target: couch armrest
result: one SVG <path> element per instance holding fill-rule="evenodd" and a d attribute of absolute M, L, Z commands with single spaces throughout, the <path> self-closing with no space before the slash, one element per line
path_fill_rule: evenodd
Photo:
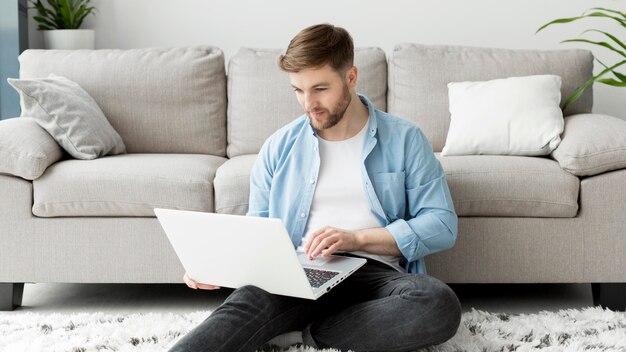
<path fill-rule="evenodd" d="M 577 176 L 590 176 L 613 170 L 626 168 L 626 120 L 602 114 L 577 114 L 566 117 L 564 131 L 561 137 L 562 141 L 559 145 L 551 154 L 563 169 Z"/>
<path fill-rule="evenodd" d="M 41 176 L 48 166 L 59 160 L 63 157 L 63 151 L 53 138 L 31 118 L 14 118 L 0 121 L 0 174 L 8 174 L 20 177 L 29 180 L 33 180 Z"/>

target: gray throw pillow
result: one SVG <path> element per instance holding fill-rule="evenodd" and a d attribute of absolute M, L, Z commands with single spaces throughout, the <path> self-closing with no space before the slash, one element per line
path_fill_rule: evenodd
<path fill-rule="evenodd" d="M 31 118 L 13 118 L 0 121 L 0 174 L 8 174 L 20 177 L 29 180 L 34 180 L 41 176 L 48 166 L 61 159 L 63 155 L 63 151 L 54 139 Z"/>
<path fill-rule="evenodd" d="M 626 168 L 626 121 L 615 117 L 599 114 L 579 114 L 565 117 L 565 125 L 561 143 L 551 154 L 563 169 L 577 176 L 590 176 L 617 169 Z"/>
<path fill-rule="evenodd" d="M 69 154 L 78 159 L 93 159 L 110 154 L 120 154 L 126 151 L 125 145 L 121 138 L 111 125 L 93 98 L 81 87 L 76 83 L 64 77 L 51 74 L 47 78 L 31 79 L 8 79 L 9 83 L 19 92 L 22 111 L 21 116 L 31 117 L 53 137 Z"/>

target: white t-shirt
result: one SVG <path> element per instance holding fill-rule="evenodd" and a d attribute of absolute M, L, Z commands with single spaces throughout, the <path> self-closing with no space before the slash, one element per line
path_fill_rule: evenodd
<path fill-rule="evenodd" d="M 348 230 L 357 230 L 382 226 L 371 212 L 365 195 L 364 184 L 362 176 L 364 142 L 370 119 L 357 135 L 346 140 L 340 141 L 328 141 L 317 136 L 319 142 L 320 166 L 317 183 L 303 240 L 298 250 L 302 251 L 304 246 L 308 241 L 312 233 L 326 226 L 330 226 Z M 359 251 L 350 253 L 382 262 L 401 272 L 406 272 L 399 264 L 401 257 L 377 255 Z"/>

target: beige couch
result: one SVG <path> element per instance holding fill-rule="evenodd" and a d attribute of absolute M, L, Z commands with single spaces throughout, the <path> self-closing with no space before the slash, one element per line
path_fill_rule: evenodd
<path fill-rule="evenodd" d="M 302 114 L 289 85 L 288 76 L 276 67 L 277 50 L 242 49 L 228 61 L 228 76 L 221 50 L 211 47 L 83 51 L 27 50 L 20 57 L 21 78 L 43 77 L 53 72 L 77 82 L 93 97 L 126 144 L 128 154 L 76 161 L 66 155 L 32 180 L 8 174 L 0 175 L 0 308 L 5 310 L 20 305 L 24 282 L 123 283 L 181 283 L 184 271 L 151 210 L 156 207 L 236 214 L 246 213 L 249 188 L 249 172 L 262 143 L 272 132 Z M 452 249 L 427 257 L 427 272 L 449 283 L 593 283 L 595 301 L 624 309 L 624 299 L 620 300 L 626 280 L 626 170 L 614 170 L 580 178 L 563 169 L 553 158 L 512 156 L 440 156 L 449 124 L 447 82 L 549 73 L 561 75 L 563 99 L 592 75 L 593 55 L 584 50 L 528 51 L 405 44 L 397 46 L 388 57 L 378 48 L 357 48 L 356 61 L 360 74 L 357 90 L 369 97 L 378 108 L 414 122 L 424 131 L 443 165 L 459 219 L 458 240 Z M 591 112 L 592 98 L 590 90 L 564 112 L 565 116 Z"/>

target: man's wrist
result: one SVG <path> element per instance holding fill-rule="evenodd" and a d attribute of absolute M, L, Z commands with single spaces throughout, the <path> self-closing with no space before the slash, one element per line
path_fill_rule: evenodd
<path fill-rule="evenodd" d="M 386 255 L 391 255 L 398 256 L 403 254 L 400 251 L 395 239 L 389 230 L 383 227 L 379 228 L 374 228 L 362 229 L 354 231 L 355 235 L 355 242 L 359 251 L 375 254 Z"/>
<path fill-rule="evenodd" d="M 355 240 L 357 249 L 355 250 L 360 251 L 362 251 L 365 246 L 366 242 L 367 244 L 366 238 L 366 234 L 363 232 L 366 231 L 362 229 L 360 230 L 355 231 Z"/>

